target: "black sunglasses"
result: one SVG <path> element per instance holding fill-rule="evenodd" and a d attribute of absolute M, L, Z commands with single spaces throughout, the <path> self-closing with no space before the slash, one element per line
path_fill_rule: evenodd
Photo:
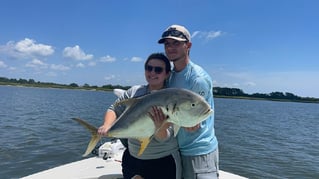
<path fill-rule="evenodd" d="M 161 74 L 162 73 L 164 69 L 161 67 L 146 65 L 145 68 L 146 71 L 151 72 L 153 71 L 154 68 L 154 72 L 157 74 Z"/>
<path fill-rule="evenodd" d="M 180 31 L 174 29 L 170 29 L 166 31 L 162 34 L 162 38 L 168 37 L 169 36 L 178 37 L 182 37 L 188 41 L 188 39 L 185 35 L 185 34 Z"/>

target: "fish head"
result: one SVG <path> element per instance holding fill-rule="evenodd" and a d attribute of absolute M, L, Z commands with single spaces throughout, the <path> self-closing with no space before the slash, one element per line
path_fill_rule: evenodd
<path fill-rule="evenodd" d="M 175 100 L 170 100 L 172 101 L 167 108 L 169 114 L 168 115 L 169 117 L 168 121 L 173 123 L 176 125 L 184 127 L 192 127 L 198 124 L 208 118 L 213 112 L 210 105 L 203 97 L 196 93 L 189 90 L 184 89 L 180 89 L 176 91 L 175 95 L 170 98 L 175 98 Z"/>

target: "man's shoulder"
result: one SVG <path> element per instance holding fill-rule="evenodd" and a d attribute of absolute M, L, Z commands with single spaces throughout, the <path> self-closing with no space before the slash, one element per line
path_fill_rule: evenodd
<path fill-rule="evenodd" d="M 190 63 L 192 68 L 191 73 L 192 80 L 200 82 L 204 82 L 211 81 L 211 77 L 206 71 L 204 68 L 192 62 Z"/>
<path fill-rule="evenodd" d="M 208 98 L 210 93 L 207 93 L 207 91 L 211 91 L 213 87 L 213 83 L 211 78 L 209 74 L 200 66 L 194 63 L 191 63 L 192 67 L 192 73 L 190 79 L 190 83 L 191 89 L 199 94 Z"/>
<path fill-rule="evenodd" d="M 204 76 L 208 75 L 209 76 L 205 69 L 201 66 L 193 62 L 190 62 L 191 72 L 192 74 L 201 75 L 199 76 Z"/>

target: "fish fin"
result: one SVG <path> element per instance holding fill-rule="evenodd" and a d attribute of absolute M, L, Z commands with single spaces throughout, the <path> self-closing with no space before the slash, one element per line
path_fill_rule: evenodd
<path fill-rule="evenodd" d="M 91 139 L 87 147 L 86 151 L 82 156 L 84 157 L 91 153 L 91 152 L 95 147 L 98 142 L 101 138 L 101 136 L 99 136 L 97 132 L 97 128 L 95 127 L 83 120 L 78 118 L 71 118 L 76 121 L 90 131 L 92 135 L 91 138 Z"/>
<path fill-rule="evenodd" d="M 180 128 L 181 127 L 175 124 L 173 125 L 174 127 L 174 137 L 176 137 Z"/>
<path fill-rule="evenodd" d="M 92 135 L 96 135 L 97 133 L 97 128 L 94 126 L 83 120 L 79 118 L 71 118 L 76 121 L 90 131 Z"/>
<path fill-rule="evenodd" d="M 137 100 L 138 102 L 138 98 L 131 98 L 123 100 L 122 100 L 115 103 L 114 106 L 124 105 L 128 107 L 129 107 L 135 103 L 136 103 Z"/>
<path fill-rule="evenodd" d="M 91 139 L 84 154 L 82 156 L 84 157 L 90 154 L 93 150 L 97 144 L 100 140 L 101 138 L 101 136 L 97 135 L 92 135 Z"/>
<path fill-rule="evenodd" d="M 143 139 L 138 139 L 141 143 L 140 149 L 138 153 L 138 156 L 142 155 L 149 143 L 150 143 L 151 139 L 152 138 L 141 138 Z"/>

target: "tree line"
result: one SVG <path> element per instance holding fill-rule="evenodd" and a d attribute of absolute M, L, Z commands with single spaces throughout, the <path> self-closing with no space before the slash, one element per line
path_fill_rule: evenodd
<path fill-rule="evenodd" d="M 213 87 L 213 94 L 217 97 L 223 97 L 228 98 L 226 97 L 237 98 L 257 99 L 278 100 L 283 101 L 310 102 L 319 103 L 319 99 L 310 97 L 301 97 L 289 92 L 272 92 L 268 94 L 257 93 L 249 94 L 246 93 L 242 90 L 237 88 L 219 87 Z M 109 84 L 101 86 L 90 86 L 89 84 L 85 84 L 81 86 L 75 83 L 66 84 L 62 84 L 42 82 L 37 82 L 33 79 L 11 79 L 4 77 L 0 77 L 0 85 L 17 85 L 37 87 L 63 88 L 76 89 L 99 90 L 103 90 L 107 91 L 112 90 L 118 88 L 125 89 L 129 89 L 131 86 L 127 86 L 115 85 Z"/>
<path fill-rule="evenodd" d="M 76 89 L 103 90 L 112 90 L 118 88 L 124 89 L 126 90 L 130 88 L 130 86 L 113 85 L 109 84 L 101 86 L 100 87 L 95 85 L 93 86 L 88 85 L 90 84 L 85 84 L 82 86 L 79 85 L 75 83 L 66 84 L 62 84 L 47 82 L 43 82 L 37 81 L 37 82 L 33 79 L 13 79 L 15 78 L 10 79 L 5 77 L 0 77 L 0 85 L 19 85 L 24 86 L 41 87 L 60 88 Z"/>
<path fill-rule="evenodd" d="M 268 94 L 258 93 L 248 94 L 243 92 L 243 90 L 236 88 L 230 88 L 214 87 L 213 90 L 213 94 L 221 97 L 225 96 L 226 97 L 238 97 L 254 99 L 258 99 L 263 98 L 261 99 L 278 100 L 283 100 L 301 102 L 314 102 L 319 103 L 319 99 L 318 98 L 308 97 L 301 97 L 289 92 L 272 92 Z"/>

